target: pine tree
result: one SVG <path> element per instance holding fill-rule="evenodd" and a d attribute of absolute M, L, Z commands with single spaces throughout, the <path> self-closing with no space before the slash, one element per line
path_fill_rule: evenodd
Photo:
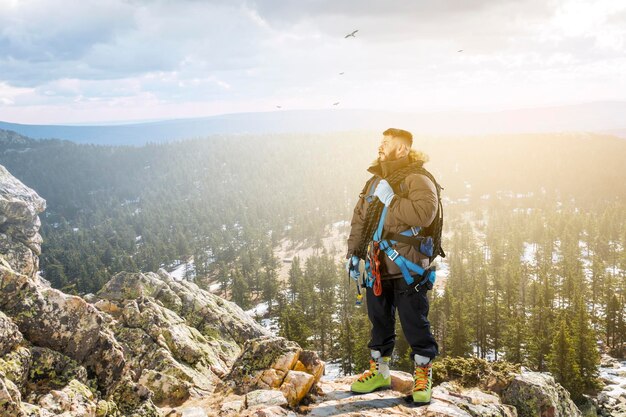
<path fill-rule="evenodd" d="M 232 301 L 239 305 L 241 308 L 246 309 L 250 308 L 250 292 L 247 280 L 245 278 L 239 269 L 236 269 L 232 275 Z"/>
<path fill-rule="evenodd" d="M 562 317 L 556 331 L 552 342 L 550 354 L 548 356 L 548 366 L 551 372 L 555 377 L 556 381 L 569 391 L 575 401 L 580 400 L 582 396 L 583 388 L 583 382 L 580 374 L 580 370 L 576 358 L 576 353 L 574 347 L 574 341 L 571 336 L 571 329 L 568 325 L 565 317 Z"/>
<path fill-rule="evenodd" d="M 300 260 L 297 256 L 293 258 L 289 271 L 288 276 L 288 282 L 291 300 L 292 304 L 297 297 L 301 287 L 304 283 L 303 282 L 303 272 L 300 265 Z"/>
<path fill-rule="evenodd" d="M 285 303 L 285 304 L 280 310 L 278 318 L 279 328 L 279 335 L 293 341 L 297 342 L 302 348 L 307 349 L 310 347 L 310 343 L 309 339 L 311 335 L 311 328 L 304 315 L 292 304 Z"/>
<path fill-rule="evenodd" d="M 448 320 L 447 326 L 446 354 L 450 356 L 464 356 L 471 353 L 471 347 L 469 343 L 469 335 L 466 327 L 467 325 L 467 316 L 464 312 L 460 301 L 453 300 L 452 303 L 452 313 Z"/>
<path fill-rule="evenodd" d="M 584 390 L 593 390 L 599 388 L 599 384 L 597 379 L 600 360 L 600 355 L 597 346 L 595 331 L 591 328 L 583 297 L 580 294 L 576 297 L 574 306 L 575 310 L 575 316 L 572 322 L 573 332 L 573 341 L 575 349 L 576 361 L 583 383 Z"/>
<path fill-rule="evenodd" d="M 514 313 L 508 322 L 503 335 L 503 341 L 505 356 L 505 360 L 514 363 L 525 364 L 525 357 L 524 346 L 527 340 L 525 316 L 523 310 L 522 309 Z"/>
<path fill-rule="evenodd" d="M 264 251 L 264 255 L 262 259 L 262 264 L 265 270 L 262 276 L 262 293 L 263 299 L 268 305 L 268 312 L 271 317 L 273 304 L 276 299 L 277 294 L 279 290 L 278 273 L 280 265 L 278 259 L 274 254 L 271 248 L 267 247 Z"/>

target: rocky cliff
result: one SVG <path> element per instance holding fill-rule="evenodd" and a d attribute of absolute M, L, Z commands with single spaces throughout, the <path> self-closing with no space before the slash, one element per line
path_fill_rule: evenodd
<path fill-rule="evenodd" d="M 412 384 L 410 375 L 394 371 L 392 390 L 353 397 L 348 388 L 354 377 L 323 381 L 324 365 L 314 352 L 302 350 L 296 343 L 272 336 L 236 305 L 199 288 L 193 283 L 176 281 L 163 270 L 147 273 L 121 273 L 112 278 L 97 294 L 80 298 L 52 288 L 38 275 L 41 246 L 39 214 L 45 210 L 45 201 L 0 166 L 0 417 L 51 416 L 187 416 L 321 416 L 344 415 L 481 416 L 580 416 L 567 393 L 549 375 L 506 369 L 495 369 L 483 361 L 469 364 L 471 369 L 480 369 L 471 379 L 462 374 L 460 363 L 441 361 L 435 373 L 446 381 L 435 387 L 432 404 L 414 409 L 404 398 Z"/>
<path fill-rule="evenodd" d="M 66 294 L 49 286 L 38 274 L 41 243 L 39 213 L 45 210 L 45 201 L 0 166 L 0 416 L 157 416 L 183 403 L 202 398 L 226 398 L 230 393 L 247 394 L 260 389 L 272 390 L 281 395 L 286 404 L 297 405 L 323 373 L 323 365 L 314 353 L 303 351 L 295 344 L 272 336 L 236 305 L 200 289 L 192 283 L 174 281 L 163 269 L 156 273 L 118 274 L 95 295 L 84 298 Z"/>

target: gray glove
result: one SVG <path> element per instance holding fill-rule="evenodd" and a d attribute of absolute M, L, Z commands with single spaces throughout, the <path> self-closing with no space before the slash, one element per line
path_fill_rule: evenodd
<path fill-rule="evenodd" d="M 393 190 L 387 181 L 383 179 L 378 184 L 373 194 L 386 206 L 389 207 L 390 204 L 395 194 L 394 194 Z"/>

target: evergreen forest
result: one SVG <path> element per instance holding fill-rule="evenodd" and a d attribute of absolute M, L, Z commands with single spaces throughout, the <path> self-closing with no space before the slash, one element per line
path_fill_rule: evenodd
<path fill-rule="evenodd" d="M 369 327 L 365 306 L 356 305 L 356 285 L 344 272 L 345 238 L 354 205 L 369 175 L 365 169 L 375 157 L 381 132 L 359 132 L 307 135 L 231 135 L 149 144 L 140 147 L 82 145 L 60 140 L 34 140 L 6 131 L 0 131 L 0 164 L 47 200 L 47 210 L 41 215 L 43 244 L 40 260 L 41 275 L 55 287 L 74 294 L 96 293 L 116 272 L 169 270 L 189 264 L 183 277 L 232 300 L 247 310 L 264 303 L 267 308 L 261 319 L 278 333 L 316 351 L 348 375 L 367 368 Z M 443 187 L 445 259 L 438 259 L 438 286 L 429 293 L 431 325 L 443 356 L 475 356 L 490 360 L 505 360 L 555 375 L 576 400 L 598 388 L 597 373 L 600 350 L 626 357 L 626 167 L 626 141 L 612 136 L 578 133 L 461 137 L 415 137 L 413 146 L 431 156 L 427 166 Z M 409 348 L 398 324 L 394 364 L 401 369 L 410 370 Z M 311 257 L 282 259 L 275 249 L 282 243 L 314 249 Z M 344 237 L 329 245 L 323 242 L 335 229 Z M 280 270 L 287 264 L 288 273 L 281 277 Z"/>

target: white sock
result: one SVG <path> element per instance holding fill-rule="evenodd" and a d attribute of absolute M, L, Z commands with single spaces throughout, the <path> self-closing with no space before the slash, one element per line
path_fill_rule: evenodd
<path fill-rule="evenodd" d="M 383 357 L 381 356 L 381 352 L 376 350 L 371 350 L 371 356 L 378 364 L 378 371 L 382 374 L 384 378 L 386 378 L 390 377 L 390 373 L 389 362 L 390 358 L 388 357 Z"/>
<path fill-rule="evenodd" d="M 428 364 L 431 360 L 431 358 L 415 354 L 414 356 L 414 360 L 416 365 L 421 366 Z"/>

